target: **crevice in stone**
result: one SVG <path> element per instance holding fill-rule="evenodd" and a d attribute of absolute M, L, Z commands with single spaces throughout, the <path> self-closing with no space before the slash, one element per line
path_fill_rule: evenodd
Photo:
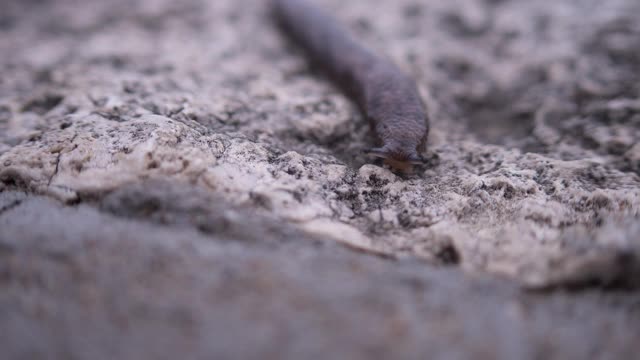
<path fill-rule="evenodd" d="M 20 205 L 23 201 L 23 199 L 17 199 L 2 207 L 0 207 L 0 216 L 1 216 L 6 212 L 7 212 Z"/>
<path fill-rule="evenodd" d="M 47 185 L 50 186 L 54 177 L 58 174 L 59 169 L 59 165 L 61 158 L 61 152 L 57 154 L 55 167 L 54 172 L 49 178 L 48 181 Z"/>

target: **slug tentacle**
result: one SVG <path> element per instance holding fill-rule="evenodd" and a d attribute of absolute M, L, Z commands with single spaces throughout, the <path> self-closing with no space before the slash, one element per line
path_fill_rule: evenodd
<path fill-rule="evenodd" d="M 417 152 L 414 150 L 391 149 L 386 146 L 368 149 L 364 152 L 367 154 L 376 157 L 384 159 L 394 159 L 398 161 L 405 162 L 414 165 L 420 165 L 425 162 L 424 158 Z"/>

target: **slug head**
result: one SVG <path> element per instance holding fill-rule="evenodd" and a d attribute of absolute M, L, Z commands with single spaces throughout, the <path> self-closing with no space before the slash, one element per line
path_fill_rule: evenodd
<path fill-rule="evenodd" d="M 367 153 L 372 156 L 384 159 L 385 163 L 391 166 L 393 169 L 408 172 L 412 170 L 414 165 L 420 165 L 424 163 L 424 159 L 418 154 L 417 147 L 399 146 L 392 146 L 388 145 L 368 150 Z"/>

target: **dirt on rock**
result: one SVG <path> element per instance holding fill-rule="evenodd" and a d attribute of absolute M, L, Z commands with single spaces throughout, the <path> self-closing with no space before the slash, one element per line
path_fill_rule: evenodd
<path fill-rule="evenodd" d="M 490 0 L 426 0 L 314 1 L 335 15 L 362 42 L 390 58 L 417 81 L 432 118 L 426 165 L 409 174 L 397 174 L 362 153 L 374 143 L 368 124 L 350 101 L 305 61 L 303 54 L 274 27 L 267 0 L 139 0 L 135 1 L 9 0 L 0 5 L 0 333 L 0 346 L 12 359 L 59 358 L 133 359 L 152 358 L 502 358 L 631 358 L 640 351 L 640 38 L 640 3 L 633 0 Z"/>

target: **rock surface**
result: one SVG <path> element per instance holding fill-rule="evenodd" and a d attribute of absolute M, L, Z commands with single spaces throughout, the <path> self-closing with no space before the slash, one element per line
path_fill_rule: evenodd
<path fill-rule="evenodd" d="M 0 345 L 13 358 L 421 358 L 605 358 L 630 358 L 640 350 L 640 65 L 640 4 L 632 0 L 593 1 L 589 0 L 321 1 L 362 41 L 392 59 L 417 79 L 433 117 L 427 165 L 411 174 L 396 174 L 361 155 L 374 139 L 354 105 L 307 65 L 300 52 L 283 38 L 269 18 L 268 1 L 248 0 L 129 1 L 9 0 L 0 15 L 0 290 Z"/>

